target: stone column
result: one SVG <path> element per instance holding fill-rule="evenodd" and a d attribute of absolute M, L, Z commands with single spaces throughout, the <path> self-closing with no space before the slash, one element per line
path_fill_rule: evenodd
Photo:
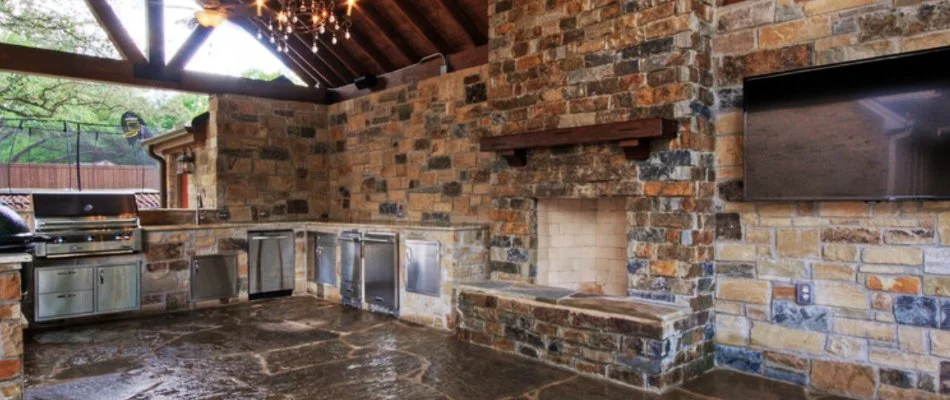
<path fill-rule="evenodd" d="M 21 312 L 21 264 L 32 260 L 31 256 L 24 254 L 16 255 L 0 255 L 0 352 L 0 399 L 22 399 L 23 391 L 23 333 L 24 321 Z"/>

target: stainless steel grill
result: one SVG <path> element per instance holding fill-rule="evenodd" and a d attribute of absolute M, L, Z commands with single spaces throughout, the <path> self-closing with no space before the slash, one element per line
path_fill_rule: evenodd
<path fill-rule="evenodd" d="M 95 255 L 136 253 L 142 251 L 142 238 L 135 198 L 133 194 L 79 193 L 63 193 L 47 194 L 39 193 L 33 195 L 36 239 L 34 245 L 35 256 L 41 258 L 59 258 Z"/>

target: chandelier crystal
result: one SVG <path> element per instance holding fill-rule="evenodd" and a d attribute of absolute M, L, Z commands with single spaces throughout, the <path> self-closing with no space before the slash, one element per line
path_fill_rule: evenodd
<path fill-rule="evenodd" d="M 337 32 L 342 31 L 342 36 L 347 39 L 351 39 L 350 28 L 352 24 L 350 17 L 357 0 L 345 0 L 346 13 L 341 16 L 337 11 L 337 2 L 330 0 L 278 0 L 279 5 L 278 9 L 267 15 L 267 31 L 258 30 L 258 39 L 263 41 L 266 36 L 279 52 L 287 53 L 289 49 L 288 42 L 291 36 L 298 35 L 305 38 L 308 34 L 312 35 L 312 41 L 311 52 L 316 53 L 320 50 L 318 38 L 322 35 L 328 37 L 330 43 L 334 45 L 338 43 Z M 259 17 L 264 17 L 265 0 L 255 0 Z"/>

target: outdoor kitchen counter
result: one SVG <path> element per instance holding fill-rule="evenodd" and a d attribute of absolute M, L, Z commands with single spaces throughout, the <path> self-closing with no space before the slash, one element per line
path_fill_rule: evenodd
<path fill-rule="evenodd" d="M 324 226 L 342 226 L 346 228 L 359 229 L 402 230 L 406 229 L 417 230 L 450 231 L 473 230 L 483 230 L 488 228 L 488 224 L 468 223 L 446 224 L 428 224 L 408 222 L 388 221 L 344 221 L 314 220 L 312 221 L 292 221 L 270 222 L 266 221 L 256 222 L 234 222 L 198 224 L 156 225 L 146 225 L 141 228 L 147 232 L 211 229 L 225 229 L 246 228 L 252 230 L 270 230 L 318 228 Z"/>
<path fill-rule="evenodd" d="M 30 254 L 22 253 L 12 253 L 10 254 L 0 254 L 0 265 L 14 265 L 14 264 L 18 266 L 23 263 L 31 262 L 33 258 Z"/>
<path fill-rule="evenodd" d="M 212 306 L 248 299 L 248 233 L 258 231 L 294 231 L 295 245 L 295 277 L 293 294 L 298 295 L 311 294 L 330 301 L 341 302 L 339 284 L 342 280 L 338 245 L 335 264 L 336 284 L 324 284 L 316 281 L 313 261 L 315 233 L 338 236 L 345 231 L 358 230 L 364 232 L 391 232 L 397 234 L 399 247 L 397 251 L 399 270 L 399 318 L 442 329 L 452 329 L 454 325 L 452 316 L 456 285 L 487 280 L 488 242 L 488 224 L 468 224 L 435 225 L 416 223 L 373 221 L 321 221 L 245 222 L 163 225 L 145 225 L 143 237 L 145 264 L 142 270 L 141 289 L 142 312 L 168 312 Z M 237 260 L 238 297 L 222 300 L 191 301 L 190 293 L 191 277 L 191 263 L 194 256 L 234 254 Z M 439 288 L 437 293 L 423 294 L 407 291 L 407 263 L 405 257 L 408 241 L 438 242 Z"/>

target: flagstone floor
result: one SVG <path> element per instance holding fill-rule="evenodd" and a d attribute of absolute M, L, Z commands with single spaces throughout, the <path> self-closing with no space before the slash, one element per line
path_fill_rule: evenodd
<path fill-rule="evenodd" d="M 832 397 L 810 396 L 800 387 L 726 371 L 716 371 L 661 397 L 544 365 L 538 362 L 455 341 L 449 333 L 411 325 L 380 315 L 346 309 L 307 296 L 263 301 L 201 311 L 26 333 L 25 342 L 26 399 L 493 399 L 665 399 L 828 399 Z"/>

